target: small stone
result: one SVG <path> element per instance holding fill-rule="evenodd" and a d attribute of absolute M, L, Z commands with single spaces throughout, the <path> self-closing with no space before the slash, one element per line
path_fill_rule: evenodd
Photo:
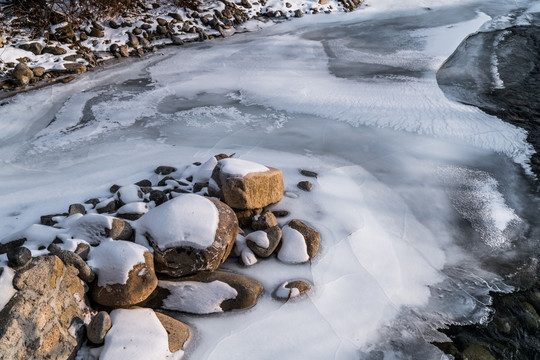
<path fill-rule="evenodd" d="M 156 20 L 159 25 L 162 26 L 166 26 L 168 24 L 167 20 L 166 20 L 162 18 L 157 18 Z"/>
<path fill-rule="evenodd" d="M 43 225 L 49 226 L 53 226 L 58 222 L 54 220 L 55 217 L 62 216 L 68 216 L 67 212 L 62 214 L 56 214 L 44 215 L 40 217 L 40 223 Z"/>
<path fill-rule="evenodd" d="M 26 64 L 22 63 L 18 63 L 12 72 L 12 75 L 14 79 L 18 80 L 20 84 L 25 85 L 29 83 L 30 81 L 34 76 L 33 72 Z"/>
<path fill-rule="evenodd" d="M 112 227 L 109 232 L 108 236 L 114 240 L 126 240 L 128 241 L 132 239 L 134 231 L 131 225 L 127 222 L 118 218 L 112 218 Z"/>
<path fill-rule="evenodd" d="M 80 35 L 80 39 L 81 41 L 85 41 L 88 40 L 88 35 L 84 32 L 83 31 Z"/>
<path fill-rule="evenodd" d="M 150 187 L 152 186 L 152 182 L 151 181 L 147 179 L 142 179 L 134 184 L 142 188 L 143 187 Z"/>
<path fill-rule="evenodd" d="M 34 42 L 33 43 L 25 44 L 20 45 L 19 48 L 23 50 L 29 51 L 36 55 L 41 55 L 44 48 L 40 43 Z"/>
<path fill-rule="evenodd" d="M 67 76 L 60 79 L 60 82 L 64 83 L 68 83 L 76 79 L 76 77 L 72 75 L 68 76 Z"/>
<path fill-rule="evenodd" d="M 137 27 L 133 29 L 132 32 L 134 35 L 138 35 L 142 34 L 142 32 L 141 28 L 140 28 Z"/>
<path fill-rule="evenodd" d="M 73 62 L 71 63 L 64 63 L 63 65 L 67 72 L 71 74 L 75 74 L 78 75 L 83 73 L 87 71 L 87 67 L 83 64 Z"/>
<path fill-rule="evenodd" d="M 97 345 L 99 345 L 103 343 L 106 334 L 111 327 L 111 319 L 108 313 L 104 311 L 100 311 L 97 315 L 93 317 L 91 321 L 87 326 L 87 336 L 89 341 Z"/>
<path fill-rule="evenodd" d="M 158 186 L 161 187 L 169 185 L 166 183 L 169 181 L 175 181 L 173 182 L 177 183 L 176 179 L 171 176 L 166 176 L 158 182 Z"/>
<path fill-rule="evenodd" d="M 264 230 L 272 227 L 277 225 L 277 221 L 275 216 L 272 212 L 268 210 L 264 210 L 260 215 L 253 216 L 253 220 L 251 224 L 251 228 L 256 231 L 259 230 Z"/>
<path fill-rule="evenodd" d="M 95 27 L 91 27 L 91 29 L 89 33 L 88 32 L 88 36 L 92 37 L 96 37 L 100 38 L 104 37 L 104 31 L 99 29 Z"/>
<path fill-rule="evenodd" d="M 178 21 L 183 21 L 183 19 L 181 15 L 182 14 L 176 13 L 170 13 L 167 15 L 174 19 Z"/>
<path fill-rule="evenodd" d="M 121 187 L 121 186 L 117 184 L 113 184 L 109 189 L 109 192 L 113 194 L 117 192 Z"/>
<path fill-rule="evenodd" d="M 86 213 L 86 209 L 84 206 L 84 205 L 78 203 L 76 204 L 71 204 L 69 207 L 68 214 L 71 215 L 76 214 L 80 214 L 85 215 Z"/>
<path fill-rule="evenodd" d="M 117 29 L 121 26 L 113 20 L 110 20 L 109 23 L 109 27 L 114 28 L 112 29 Z"/>
<path fill-rule="evenodd" d="M 311 290 L 311 285 L 305 281 L 301 280 L 295 280 L 297 281 L 286 282 L 282 284 L 276 289 L 274 293 L 274 297 L 281 299 L 287 300 L 301 296 L 305 294 Z"/>
<path fill-rule="evenodd" d="M 88 258 L 88 257 L 90 250 L 90 245 L 82 242 L 78 244 L 75 250 L 76 255 L 77 253 L 85 262 Z"/>
<path fill-rule="evenodd" d="M 91 283 L 95 278 L 95 274 L 82 258 L 77 254 L 73 252 L 65 250 L 54 251 L 48 250 L 53 254 L 57 256 L 61 259 L 64 264 L 74 266 L 79 272 L 78 277 L 87 283 Z"/>
<path fill-rule="evenodd" d="M 246 243 L 250 250 L 256 255 L 263 258 L 266 258 L 272 255 L 278 246 L 281 240 L 282 234 L 281 230 L 278 225 L 262 230 L 258 231 L 264 231 L 266 234 L 270 245 L 266 248 L 259 246 L 254 242 L 250 240 L 250 234 L 248 234 Z"/>
<path fill-rule="evenodd" d="M 308 170 L 301 169 L 300 172 L 303 175 L 309 177 L 317 178 L 318 174 L 315 172 Z"/>
<path fill-rule="evenodd" d="M 45 69 L 44 67 L 37 67 L 32 69 L 35 78 L 36 77 L 40 77 L 44 75 Z"/>
<path fill-rule="evenodd" d="M 128 43 L 131 47 L 136 48 L 140 47 L 139 46 L 139 41 L 136 35 L 132 34 L 133 33 L 128 33 L 128 39 L 129 37 Z"/>
<path fill-rule="evenodd" d="M 159 34 L 163 35 L 167 33 L 167 27 L 165 26 L 157 26 L 156 31 Z"/>
<path fill-rule="evenodd" d="M 56 47 L 48 46 L 44 48 L 43 49 L 42 53 L 48 53 L 54 55 L 62 55 L 66 53 L 68 51 L 65 49 L 60 47 Z"/>
<path fill-rule="evenodd" d="M 299 9 L 295 11 L 294 14 L 295 17 L 299 18 L 303 17 L 303 13 L 301 9 Z"/>
<path fill-rule="evenodd" d="M 272 212 L 276 218 L 278 218 L 287 217 L 289 214 L 289 212 L 285 210 L 272 210 Z"/>
<path fill-rule="evenodd" d="M 312 190 L 313 184 L 311 182 L 307 181 L 302 181 L 297 184 L 297 186 L 298 188 L 304 191 L 306 191 L 308 192 Z"/>
<path fill-rule="evenodd" d="M 10 241 L 6 243 L 0 243 L 0 254 L 4 254 L 11 250 L 21 246 L 25 243 L 27 239 L 25 238 L 20 238 L 22 239 L 18 239 Z"/>
<path fill-rule="evenodd" d="M 170 166 L 159 166 L 153 171 L 157 174 L 162 175 L 168 175 L 172 173 L 173 172 L 177 171 L 177 168 Z"/>
<path fill-rule="evenodd" d="M 102 25 L 95 21 L 92 21 L 92 26 L 97 29 L 101 31 L 105 30 L 105 29 Z"/>
<path fill-rule="evenodd" d="M 149 24 L 142 24 L 141 27 L 141 29 L 146 30 L 148 30 L 152 28 L 153 27 Z"/>
<path fill-rule="evenodd" d="M 172 36 L 171 39 L 174 45 L 183 45 L 184 43 L 183 39 L 179 36 Z"/>
<path fill-rule="evenodd" d="M 84 202 L 85 204 L 89 204 L 93 206 L 94 207 L 101 202 L 100 201 L 100 200 L 96 198 L 92 198 L 90 199 L 89 199 Z"/>
<path fill-rule="evenodd" d="M 158 190 L 153 190 L 150 192 L 149 199 L 150 201 L 154 201 L 156 205 L 157 206 L 162 204 L 168 200 L 167 194 L 162 191 Z"/>
<path fill-rule="evenodd" d="M 118 50 L 119 50 L 120 55 L 124 57 L 128 57 L 130 56 L 129 49 L 128 45 L 121 45 L 123 46 L 119 46 Z"/>
<path fill-rule="evenodd" d="M 111 199 L 108 203 L 104 204 L 101 204 L 101 203 L 96 206 L 96 209 L 99 214 L 106 213 L 112 213 L 116 211 L 117 209 L 117 204 L 115 200 L 113 199 Z"/>
<path fill-rule="evenodd" d="M 12 249 L 7 252 L 8 262 L 8 266 L 13 267 L 17 267 L 24 266 L 32 260 L 32 256 L 31 251 L 27 248 L 23 246 Z"/>

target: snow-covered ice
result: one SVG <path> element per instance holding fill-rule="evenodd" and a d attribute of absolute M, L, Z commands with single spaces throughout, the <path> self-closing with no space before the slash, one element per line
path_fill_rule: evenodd
<path fill-rule="evenodd" d="M 0 130 L 0 231 L 10 238 L 38 220 L 40 215 L 63 212 L 69 204 L 95 197 L 105 197 L 111 184 L 130 184 L 146 178 L 155 183 L 161 179 L 152 170 L 161 163 L 177 167 L 184 178 L 195 175 L 194 161 L 203 163 L 220 152 L 283 170 L 286 195 L 273 209 L 290 211 L 289 217 L 277 219 L 281 227 L 294 217 L 314 225 L 321 234 L 321 250 L 311 263 L 285 264 L 273 258 L 263 259 L 246 268 L 230 259 L 222 267 L 260 280 L 267 290 L 250 310 L 203 317 L 182 315 L 197 334 L 185 352 L 193 359 L 231 359 L 258 355 L 257 359 L 363 359 L 383 353 L 386 358 L 442 358 L 441 352 L 423 340 L 437 337 L 435 329 L 445 322 L 461 323 L 485 320 L 490 290 L 509 291 L 516 278 L 509 274 L 537 254 L 526 238 L 535 234 L 539 216 L 525 170 L 532 151 L 524 131 L 472 107 L 447 99 L 436 84 L 435 71 L 467 34 L 486 28 L 485 22 L 534 5 L 534 1 L 493 1 L 377 0 L 355 13 L 306 17 L 226 39 L 159 51 L 157 55 L 107 70 L 84 74 L 72 83 L 23 94 L 2 102 Z M 305 279 L 314 284 L 312 293 L 299 301 L 283 303 L 272 298 L 271 291 L 290 279 Z M 297 171 L 301 168 L 318 172 L 314 192 L 299 192 L 295 184 L 306 179 Z M 147 212 L 137 223 L 144 224 L 159 209 L 181 199 L 182 195 Z M 206 179 L 210 172 L 205 166 L 198 179 Z M 160 215 L 148 223 L 161 223 Z"/>

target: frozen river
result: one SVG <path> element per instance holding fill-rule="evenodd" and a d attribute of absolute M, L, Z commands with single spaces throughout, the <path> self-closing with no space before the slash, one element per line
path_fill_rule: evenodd
<path fill-rule="evenodd" d="M 177 316 L 193 328 L 195 335 L 186 351 L 187 359 L 438 359 L 446 356 L 429 342 L 446 340 L 436 329 L 444 324 L 484 323 L 489 318 L 489 291 L 512 291 L 534 269 L 539 219 L 528 161 L 533 151 L 524 131 L 472 107 L 447 99 L 436 83 L 436 71 L 470 33 L 526 20 L 536 1 L 489 1 L 372 0 L 366 8 L 346 14 L 308 16 L 229 38 L 161 50 L 155 55 L 84 75 L 69 84 L 50 87 L 0 101 L 0 234 L 10 234 L 38 221 L 40 215 L 65 211 L 70 204 L 105 195 L 112 184 L 127 184 L 151 177 L 157 165 L 183 166 L 224 152 L 284 170 L 286 196 L 275 208 L 289 210 L 294 217 L 307 221 L 322 233 L 321 252 L 312 264 L 292 266 L 270 259 L 245 269 L 229 261 L 224 267 L 257 278 L 267 288 L 256 306 L 248 311 L 208 317 Z M 306 299 L 283 304 L 270 297 L 274 288 L 284 280 L 306 278 L 315 284 L 315 291 Z M 296 188 L 297 181 L 304 180 L 297 169 L 308 169 L 320 173 L 309 194 Z"/>

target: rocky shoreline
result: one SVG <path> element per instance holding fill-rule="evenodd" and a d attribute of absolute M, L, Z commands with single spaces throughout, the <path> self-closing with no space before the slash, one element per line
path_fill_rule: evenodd
<path fill-rule="evenodd" d="M 21 21 L 15 16 L 8 21 L 4 19 L 0 35 L 0 96 L 7 97 L 22 91 L 38 88 L 56 83 L 66 83 L 71 81 L 78 75 L 96 67 L 111 59 L 138 56 L 157 51 L 161 47 L 230 36 L 238 32 L 252 31 L 265 26 L 269 22 L 280 21 L 309 14 L 328 13 L 339 11 L 351 11 L 362 5 L 362 0 L 342 0 L 294 1 L 284 2 L 268 0 L 253 1 L 245 0 L 230 2 L 226 0 L 203 2 L 192 8 L 161 4 L 157 2 L 144 4 L 140 13 L 134 14 L 124 14 L 105 21 L 97 21 L 89 19 L 81 19 L 78 25 L 59 12 L 49 31 L 36 38 L 30 37 L 31 31 L 20 27 Z"/>
<path fill-rule="evenodd" d="M 194 163 L 181 170 L 163 165 L 154 170 L 161 180 L 154 184 L 146 179 L 133 184 L 111 186 L 111 195 L 70 205 L 66 213 L 43 215 L 39 223 L 0 241 L 0 260 L 7 259 L 7 266 L 0 267 L 0 284 L 4 293 L 0 297 L 0 353 L 13 358 L 74 358 L 83 344 L 84 358 L 115 359 L 119 358 L 142 359 L 150 352 L 154 358 L 182 358 L 184 345 L 190 336 L 190 327 L 164 313 L 211 314 L 254 307 L 262 291 L 269 291 L 276 300 L 287 301 L 308 293 L 311 288 L 309 282 L 293 278 L 274 289 L 265 290 L 259 281 L 250 277 L 221 270 L 220 265 L 233 256 L 244 266 L 251 266 L 261 259 L 275 257 L 276 261 L 288 264 L 302 264 L 308 262 L 318 254 L 320 233 L 298 219 L 277 222 L 279 217 L 290 216 L 286 210 L 267 210 L 268 205 L 278 204 L 285 192 L 281 170 L 220 154 L 203 163 Z M 145 339 L 141 344 L 134 340 L 146 337 L 146 332 L 162 334 L 153 339 Z"/>

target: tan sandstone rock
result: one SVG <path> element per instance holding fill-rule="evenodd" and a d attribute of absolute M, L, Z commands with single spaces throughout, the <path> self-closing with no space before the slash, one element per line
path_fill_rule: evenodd
<path fill-rule="evenodd" d="M 71 266 L 65 266 L 61 260 L 55 256 L 48 255 L 32 259 L 31 263 L 22 268 L 18 269 L 13 279 L 13 285 L 17 292 L 0 312 L 0 357 L 4 359 L 68 359 L 74 355 L 78 346 L 83 340 L 82 328 L 85 322 L 89 321 L 90 309 L 85 302 L 84 286 L 78 275 L 78 270 Z"/>
<path fill-rule="evenodd" d="M 253 209 L 262 208 L 268 205 L 278 202 L 283 196 L 284 187 L 282 173 L 280 170 L 255 163 L 243 160 L 232 158 L 227 158 L 219 161 L 212 174 L 208 189 L 209 195 L 217 197 L 233 208 L 238 209 Z"/>
<path fill-rule="evenodd" d="M 174 352 L 184 349 L 184 345 L 189 338 L 190 334 L 189 327 L 181 322 L 171 317 L 166 315 L 159 312 L 155 312 L 156 315 L 168 334 L 169 351 Z"/>

